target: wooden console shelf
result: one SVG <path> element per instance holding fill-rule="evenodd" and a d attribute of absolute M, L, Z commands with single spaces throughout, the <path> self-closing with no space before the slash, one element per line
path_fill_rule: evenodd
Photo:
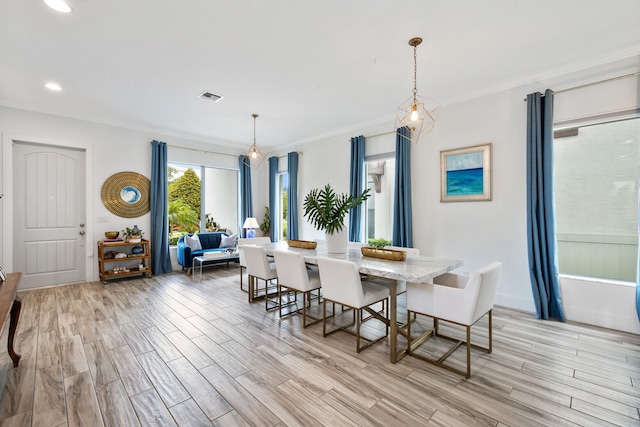
<path fill-rule="evenodd" d="M 21 272 L 7 274 L 7 279 L 0 284 L 0 332 L 2 332 L 10 312 L 9 330 L 7 348 L 8 346 L 8 353 L 12 360 L 14 368 L 18 366 L 21 355 L 15 352 L 14 347 L 14 340 L 21 309 L 21 302 L 17 292 L 18 287 L 22 274 Z"/>
<path fill-rule="evenodd" d="M 109 279 L 119 278 L 139 274 L 146 275 L 146 277 L 151 277 L 150 262 L 150 245 L 148 240 L 143 240 L 140 242 L 110 242 L 98 241 L 98 252 L 99 274 L 100 279 L 105 285 Z M 105 258 L 105 253 L 111 251 L 128 254 L 126 258 Z M 143 250 L 142 254 L 136 255 L 131 253 L 133 246 L 141 246 Z M 114 267 L 125 267 L 130 271 L 122 271 L 114 272 Z M 143 268 L 138 268 L 141 263 Z M 134 263 L 131 261 L 138 261 Z"/>

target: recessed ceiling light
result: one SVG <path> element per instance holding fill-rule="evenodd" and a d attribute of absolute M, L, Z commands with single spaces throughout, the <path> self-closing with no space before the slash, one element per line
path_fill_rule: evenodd
<path fill-rule="evenodd" d="M 45 87 L 53 91 L 60 91 L 62 90 L 61 86 L 56 83 L 52 82 L 45 84 Z"/>
<path fill-rule="evenodd" d="M 44 0 L 45 4 L 49 6 L 51 8 L 57 11 L 64 13 L 69 13 L 71 10 L 70 6 L 64 1 L 62 0 Z"/>

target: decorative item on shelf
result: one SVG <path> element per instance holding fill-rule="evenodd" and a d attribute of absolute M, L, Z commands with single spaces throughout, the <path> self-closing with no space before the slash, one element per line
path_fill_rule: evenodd
<path fill-rule="evenodd" d="M 327 242 L 327 251 L 330 253 L 346 253 L 348 237 L 345 218 L 350 209 L 359 205 L 369 198 L 371 194 L 369 188 L 356 197 L 344 193 L 337 195 L 328 183 L 324 188 L 311 190 L 305 198 L 304 205 L 304 214 L 316 229 L 320 231 L 324 231 Z"/>
<path fill-rule="evenodd" d="M 213 231 L 218 231 L 220 226 L 219 225 L 217 221 L 213 218 L 212 214 L 208 213 L 206 214 L 205 215 L 205 224 L 206 230 L 210 232 Z"/>
<path fill-rule="evenodd" d="M 260 227 L 255 217 L 247 217 L 243 225 L 243 229 L 247 229 L 246 236 L 248 238 L 252 238 L 256 237 L 256 233 L 255 229 Z"/>
<path fill-rule="evenodd" d="M 254 125 L 254 132 L 253 143 L 248 150 L 244 161 L 245 165 L 246 165 L 252 168 L 258 168 L 264 159 L 266 157 L 267 153 L 258 148 L 256 144 L 256 120 L 259 114 L 252 114 Z"/>
<path fill-rule="evenodd" d="M 316 249 L 317 245 L 317 242 L 313 241 L 299 240 L 287 240 L 287 243 L 289 247 L 294 247 L 306 249 Z"/>
<path fill-rule="evenodd" d="M 143 233 L 137 226 L 138 225 L 134 225 L 133 229 L 128 228 L 128 227 L 124 230 L 122 232 L 123 236 L 127 242 L 134 243 L 141 242 Z"/>
<path fill-rule="evenodd" d="M 131 254 L 136 255 L 142 254 L 143 252 L 144 251 L 142 246 L 140 245 L 136 245 L 131 248 Z"/>
<path fill-rule="evenodd" d="M 362 247 L 361 252 L 363 256 L 371 257 L 389 260 L 398 261 L 403 261 L 406 259 L 407 253 L 404 251 L 388 249 L 384 249 L 368 247 Z"/>
<path fill-rule="evenodd" d="M 119 232 L 117 231 L 106 231 L 105 234 L 106 239 L 114 240 L 118 238 L 119 234 Z"/>
<path fill-rule="evenodd" d="M 120 252 L 114 256 L 114 259 L 123 259 L 128 257 L 128 255 L 126 253 Z"/>
<path fill-rule="evenodd" d="M 141 216 L 150 211 L 150 180 L 143 175 L 133 172 L 121 172 L 113 175 L 106 179 L 101 190 L 101 196 L 103 203 L 108 210 L 114 214 L 126 218 L 135 218 Z"/>
<path fill-rule="evenodd" d="M 417 96 L 417 46 L 422 43 L 422 38 L 416 37 L 409 40 L 409 45 L 413 47 L 414 51 L 414 86 L 411 97 L 401 105 L 398 108 L 396 117 L 394 130 L 398 135 L 402 136 L 398 129 L 406 127 L 411 131 L 410 136 L 410 141 L 418 143 L 421 132 L 428 133 L 433 129 L 440 108 L 440 104 L 435 101 Z"/>

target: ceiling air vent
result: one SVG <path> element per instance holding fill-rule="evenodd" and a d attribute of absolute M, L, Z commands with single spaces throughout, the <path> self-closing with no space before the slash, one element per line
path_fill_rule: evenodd
<path fill-rule="evenodd" d="M 200 98 L 214 102 L 217 102 L 225 97 L 218 95 L 208 91 L 203 91 L 199 96 Z"/>

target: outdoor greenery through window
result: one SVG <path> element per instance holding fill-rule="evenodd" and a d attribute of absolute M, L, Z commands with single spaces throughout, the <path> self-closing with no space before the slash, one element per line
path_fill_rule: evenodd
<path fill-rule="evenodd" d="M 278 229 L 280 232 L 280 240 L 287 240 L 287 214 L 288 192 L 288 173 L 286 172 L 284 173 L 280 173 L 278 177 L 279 210 L 277 217 L 279 220 L 279 225 Z"/>
<path fill-rule="evenodd" d="M 238 229 L 238 171 L 225 169 L 170 163 L 168 167 L 168 212 L 170 231 L 170 244 L 175 245 L 179 237 L 183 234 L 204 231 L 226 231 L 231 234 L 236 233 Z"/>
<path fill-rule="evenodd" d="M 556 219 L 559 271 L 564 274 L 628 281 L 636 281 L 638 241 L 638 195 L 640 155 L 640 118 L 635 118 L 567 129 L 556 130 L 554 140 L 554 158 Z"/>

